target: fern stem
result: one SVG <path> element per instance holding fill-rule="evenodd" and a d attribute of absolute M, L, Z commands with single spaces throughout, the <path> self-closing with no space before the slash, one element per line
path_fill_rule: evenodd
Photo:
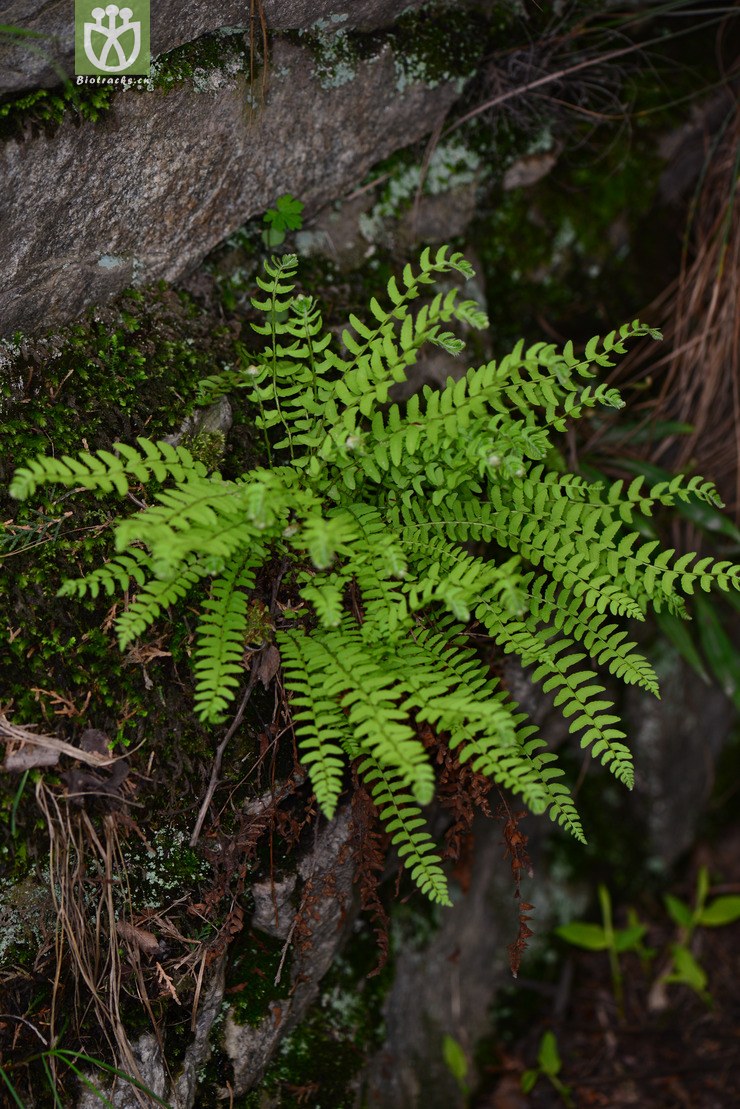
<path fill-rule="evenodd" d="M 272 467 L 273 462 L 271 446 L 268 434 L 264 406 L 261 397 L 257 391 L 257 399 L 265 446 L 267 458 L 268 466 Z"/>
<path fill-rule="evenodd" d="M 294 454 L 292 437 L 290 425 L 286 420 L 281 407 L 278 385 L 277 358 L 277 342 L 276 309 L 275 304 L 273 299 L 273 305 L 269 314 L 271 334 L 272 358 L 272 372 L 273 394 L 277 413 L 286 432 L 291 460 L 294 460 Z"/>

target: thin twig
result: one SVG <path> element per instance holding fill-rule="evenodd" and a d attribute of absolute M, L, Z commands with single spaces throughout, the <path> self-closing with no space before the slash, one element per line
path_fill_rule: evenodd
<path fill-rule="evenodd" d="M 228 744 L 242 720 L 245 711 L 257 681 L 258 667 L 254 659 L 249 679 L 243 698 L 232 723 L 217 750 L 206 795 L 200 809 L 198 817 L 189 845 L 193 848 L 197 843 L 211 802 L 217 786 L 224 753 Z"/>
<path fill-rule="evenodd" d="M 664 43 L 664 37 L 656 37 L 644 43 L 634 43 L 602 54 L 598 54 L 552 73 L 547 74 L 525 84 L 498 94 L 489 100 L 485 101 L 458 118 L 445 129 L 443 136 L 448 134 L 482 113 L 533 90 L 562 79 L 580 71 L 597 66 L 638 51 L 643 51 L 651 46 Z M 689 33 L 696 33 L 692 27 L 674 33 L 671 37 L 677 38 Z"/>
<path fill-rule="evenodd" d="M 294 932 L 300 916 L 300 907 L 298 912 L 294 918 L 282 949 L 279 963 L 273 985 L 277 987 L 280 983 L 282 973 L 284 965 L 292 940 Z"/>
<path fill-rule="evenodd" d="M 391 177 L 390 172 L 386 172 L 358 187 L 348 194 L 342 200 L 346 203 L 358 198 L 362 195 L 383 183 Z"/>
<path fill-rule="evenodd" d="M 105 767 L 110 766 L 124 758 L 128 758 L 130 753 L 124 756 L 106 756 L 93 752 L 87 752 L 56 738 L 32 731 L 27 727 L 12 725 L 5 715 L 0 714 L 0 738 L 56 751 L 94 767 Z"/>
<path fill-rule="evenodd" d="M 206 965 L 207 951 L 201 959 L 201 963 L 197 978 L 192 1010 L 191 1025 L 191 1031 L 195 1032 L 197 1028 L 197 1016 L 203 980 Z"/>
<path fill-rule="evenodd" d="M 49 1046 L 48 1042 L 37 1028 L 32 1023 L 22 1016 L 6 1013 L 0 1013 L 0 1020 L 13 1020 L 22 1023 L 32 1030 L 38 1037 L 46 1048 Z"/>
<path fill-rule="evenodd" d="M 416 235 L 421 200 L 432 157 L 440 141 L 446 116 L 443 116 L 436 125 L 428 141 L 426 146 L 420 171 L 419 180 L 415 194 L 412 208 L 410 225 L 412 235 Z"/>

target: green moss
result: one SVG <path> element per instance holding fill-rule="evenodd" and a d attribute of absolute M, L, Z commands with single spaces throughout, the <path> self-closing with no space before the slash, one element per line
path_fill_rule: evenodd
<path fill-rule="evenodd" d="M 377 179 L 383 182 L 373 208 L 360 216 L 360 228 L 364 237 L 372 244 L 383 240 L 385 230 L 410 209 L 420 188 L 423 195 L 439 195 L 484 179 L 486 172 L 479 154 L 461 139 L 457 138 L 437 144 L 428 162 L 422 183 L 422 154 L 417 148 L 405 149 L 373 168 L 367 182 Z"/>
<path fill-rule="evenodd" d="M 351 1109 L 357 1102 L 353 1083 L 370 1053 L 380 1047 L 385 1031 L 382 1016 L 382 1005 L 392 978 L 392 971 L 389 965 L 378 975 L 368 977 L 378 960 L 376 939 L 365 921 L 359 921 L 350 942 L 342 954 L 336 958 L 322 983 L 320 996 L 297 1029 L 282 1041 L 276 1058 L 269 1068 L 258 1090 L 252 1091 L 239 1104 L 241 1109 L 256 1109 L 265 1104 L 278 1104 L 286 1109 L 308 1104 L 318 1109 Z"/>
<path fill-rule="evenodd" d="M 273 985 L 282 959 L 284 941 L 261 932 L 245 929 L 231 946 L 227 971 L 225 996 L 230 1003 L 232 1020 L 240 1024 L 259 1025 L 269 1012 L 269 1004 L 289 990 L 290 976 L 290 952 L 286 958 L 281 973 L 282 987 Z"/>
<path fill-rule="evenodd" d="M 199 885 L 206 880 L 210 872 L 210 868 L 196 851 L 188 845 L 189 832 L 171 827 L 161 827 L 151 836 L 147 847 L 138 841 L 130 842 L 126 852 L 128 882 L 136 909 L 158 908 L 171 903 L 184 896 L 196 897 Z"/>
<path fill-rule="evenodd" d="M 7 967 L 11 965 L 33 965 L 44 931 L 48 931 L 53 919 L 53 909 L 49 889 L 31 875 L 23 879 L 15 881 L 0 879 L 0 965 Z"/>
<path fill-rule="evenodd" d="M 444 83 L 454 81 L 461 87 L 474 72 L 487 37 L 480 32 L 487 24 L 477 13 L 447 3 L 428 3 L 422 11 L 403 15 L 389 31 L 366 33 L 346 30 L 343 25 L 346 16 L 335 16 L 319 20 L 309 29 L 287 36 L 303 42 L 311 48 L 314 57 L 313 74 L 323 89 L 333 89 L 343 86 L 354 79 L 359 65 L 379 57 L 389 44 L 393 50 L 397 91 L 402 92 L 410 85 L 422 83 L 432 88 Z"/>
<path fill-rule="evenodd" d="M 359 64 L 379 55 L 383 45 L 382 39 L 376 35 L 369 36 L 347 31 L 333 20 L 319 20 L 310 30 L 297 32 L 293 37 L 303 41 L 313 51 L 313 75 L 324 90 L 338 88 L 354 79 Z"/>
<path fill-rule="evenodd" d="M 185 443 L 194 458 L 202 462 L 207 468 L 210 473 L 219 468 L 224 458 L 226 446 L 226 437 L 222 431 L 201 431 Z"/>
<path fill-rule="evenodd" d="M 224 28 L 182 45 L 152 61 L 149 79 L 149 87 L 167 92 L 189 79 L 197 91 L 207 91 L 212 87 L 210 79 L 214 70 L 221 70 L 227 77 L 249 69 L 249 37 L 243 28 Z"/>
<path fill-rule="evenodd" d="M 231 352 L 225 328 L 212 334 L 212 325 L 189 298 L 162 285 L 145 291 L 127 291 L 110 307 L 89 311 L 84 321 L 34 341 L 17 335 L 12 343 L 0 343 L 0 409 L 3 419 L 3 447 L 0 459 L 0 481 L 6 486 L 12 466 L 40 450 L 73 451 L 80 447 L 83 436 L 92 450 L 137 433 L 167 434 L 176 428 L 195 394 L 198 378 L 216 371 Z"/>
<path fill-rule="evenodd" d="M 454 4 L 427 4 L 421 11 L 408 13 L 399 19 L 388 36 L 394 51 L 394 62 L 396 69 L 396 87 L 401 93 L 410 85 L 422 83 L 431 88 L 454 81 L 460 91 L 467 80 L 474 74 L 488 38 L 488 23 L 473 11 Z"/>
<path fill-rule="evenodd" d="M 70 83 L 53 89 L 35 89 L 10 96 L 0 102 L 0 141 L 22 138 L 27 131 L 52 133 L 68 115 L 77 123 L 97 121 L 111 106 L 114 94 L 113 88 L 90 86 L 75 86 Z"/>
<path fill-rule="evenodd" d="M 77 123 L 96 122 L 110 110 L 122 90 L 120 86 L 76 85 L 70 81 L 57 87 L 34 89 L 11 95 L 0 101 L 0 140 L 17 139 L 43 131 L 51 136 L 67 117 Z M 125 90 L 129 96 L 159 90 L 168 92 L 189 79 L 197 91 L 206 92 L 215 89 L 213 74 L 219 69 L 226 79 L 249 69 L 249 52 L 248 35 L 241 28 L 225 28 L 200 37 L 152 60 L 149 78 L 129 85 Z"/>
<path fill-rule="evenodd" d="M 81 602 L 58 601 L 53 595 L 65 576 L 77 576 L 98 563 L 108 548 L 110 525 L 121 510 L 115 497 L 62 498 L 51 487 L 32 506 L 14 504 L 0 491 L 0 634 L 4 640 L 0 660 L 0 686 L 6 711 L 19 723 L 36 723 L 72 739 L 80 727 L 96 726 L 125 746 L 144 741 L 158 755 L 150 796 L 163 789 L 166 804 L 153 806 L 152 831 L 192 805 L 185 792 L 172 791 L 177 778 L 192 773 L 191 759 L 212 759 L 213 737 L 193 718 L 188 687 L 179 675 L 190 673 L 187 656 L 192 629 L 185 615 L 163 652 L 125 659 L 116 648 L 106 621 L 112 598 Z M 163 286 L 151 290 L 130 292 L 108 307 L 89 312 L 84 321 L 33 341 L 20 336 L 0 346 L 0 411 L 4 425 L 0 460 L 0 489 L 6 489 L 14 467 L 39 452 L 74 453 L 82 447 L 97 449 L 147 433 L 155 438 L 175 431 L 193 402 L 199 379 L 217 371 L 234 354 L 232 333 L 222 330 L 189 299 Z M 0 834 L 0 854 L 7 866 L 25 867 L 44 843 L 35 828 L 38 818 L 30 785 L 19 793 L 19 778 L 6 776 L 0 788 L 0 809 L 14 816 Z M 245 413 L 234 438 L 243 457 L 250 457 L 251 431 Z"/>

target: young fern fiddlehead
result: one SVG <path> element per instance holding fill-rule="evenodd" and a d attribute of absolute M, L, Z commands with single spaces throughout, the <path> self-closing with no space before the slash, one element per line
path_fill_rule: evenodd
<path fill-rule="evenodd" d="M 260 568 L 275 558 L 292 561 L 305 610 L 302 622 L 279 622 L 275 632 L 302 758 L 324 815 L 333 817 L 353 762 L 414 881 L 431 900 L 448 903 L 446 880 L 421 810 L 435 795 L 435 772 L 417 729 L 428 726 L 458 757 L 583 839 L 581 823 L 555 757 L 465 640 L 472 619 L 502 648 L 534 667 L 534 677 L 555 699 L 581 743 L 629 788 L 634 774 L 625 735 L 590 663 L 606 666 L 617 678 L 657 694 L 655 674 L 615 619 L 643 619 L 649 607 L 684 614 L 683 593 L 740 587 L 740 567 L 663 550 L 641 539 L 635 519 L 688 498 L 720 503 L 712 483 L 679 477 L 645 490 L 643 482 L 598 484 L 547 467 L 553 435 L 597 405 L 623 406 L 617 389 L 593 380 L 633 338 L 660 336 L 637 320 L 588 343 L 582 355 L 544 343 L 518 344 L 508 357 L 473 368 L 438 391 L 427 386 L 402 405 L 391 402 L 392 385 L 404 380 L 425 342 L 456 353 L 463 347 L 446 325 L 487 326 L 482 310 L 453 290 L 421 300 L 436 279 L 452 272 L 466 279 L 473 273 L 465 259 L 445 246 L 388 283 L 388 308 L 371 299 L 369 324 L 351 315 L 339 346 L 324 328 L 315 301 L 295 294 L 296 257 L 268 260 L 254 304 L 265 320 L 252 326 L 266 342 L 262 354 L 243 354 L 241 365 L 201 383 L 202 400 L 240 390 L 265 436 L 267 463 L 232 482 L 207 472 L 184 449 L 148 442 L 58 460 L 39 457 L 16 471 L 11 493 L 27 498 L 44 482 L 126 495 L 131 484 L 163 483 L 147 507 L 117 523 L 115 556 L 85 578 L 62 584 L 61 593 L 80 596 L 137 588 L 136 595 L 116 621 L 122 647 L 162 616 L 165 607 L 211 582 L 197 634 L 194 658 L 196 713 L 207 723 L 224 719 L 242 678 L 248 606 Z M 465 546 L 472 541 L 489 545 L 489 556 L 473 556 Z"/>

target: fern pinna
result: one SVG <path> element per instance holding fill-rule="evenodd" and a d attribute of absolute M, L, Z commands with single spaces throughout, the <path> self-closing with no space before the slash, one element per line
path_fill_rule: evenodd
<path fill-rule="evenodd" d="M 60 459 L 38 458 L 16 471 L 11 493 L 23 499 L 45 482 L 126 495 L 130 487 L 157 483 L 149 506 L 117 523 L 115 556 L 86 577 L 62 584 L 66 595 L 133 590 L 136 594 L 116 623 L 122 648 L 138 636 L 174 602 L 209 583 L 193 652 L 197 713 L 204 722 L 221 721 L 243 679 L 244 642 L 255 575 L 268 560 L 289 558 L 295 567 L 304 608 L 275 629 L 302 757 L 323 814 L 333 817 L 353 761 L 414 881 L 433 901 L 448 903 L 447 884 L 422 811 L 435 795 L 435 773 L 417 730 L 430 726 L 458 757 L 583 839 L 581 824 L 555 757 L 466 641 L 472 622 L 505 651 L 517 654 L 559 706 L 573 734 L 629 788 L 633 781 L 632 759 L 617 717 L 591 664 L 596 662 L 620 679 L 657 694 L 655 674 L 614 618 L 643 619 L 649 606 L 684 615 L 682 593 L 740 585 L 740 569 L 729 564 L 658 549 L 657 542 L 642 542 L 636 520 L 660 506 L 692 498 L 719 503 L 711 483 L 679 477 L 646 489 L 642 480 L 598 485 L 549 465 L 554 435 L 595 405 L 623 406 L 617 390 L 595 380 L 631 338 L 660 335 L 637 320 L 588 343 L 583 354 L 544 343 L 517 347 L 499 362 L 488 362 L 438 390 L 427 387 L 403 404 L 392 403 L 392 392 L 429 342 L 457 354 L 464 345 L 447 328 L 454 320 L 481 329 L 488 323 L 480 308 L 453 289 L 433 296 L 428 288 L 442 275 L 473 276 L 466 259 L 444 247 L 389 282 L 387 307 L 372 299 L 367 323 L 351 315 L 339 345 L 324 331 L 317 303 L 295 292 L 297 259 L 291 254 L 266 262 L 254 303 L 264 321 L 252 326 L 265 344 L 258 356 L 242 351 L 240 365 L 202 383 L 202 403 L 241 390 L 264 439 L 265 464 L 232 481 L 207 471 L 186 449 L 148 441 Z"/>

